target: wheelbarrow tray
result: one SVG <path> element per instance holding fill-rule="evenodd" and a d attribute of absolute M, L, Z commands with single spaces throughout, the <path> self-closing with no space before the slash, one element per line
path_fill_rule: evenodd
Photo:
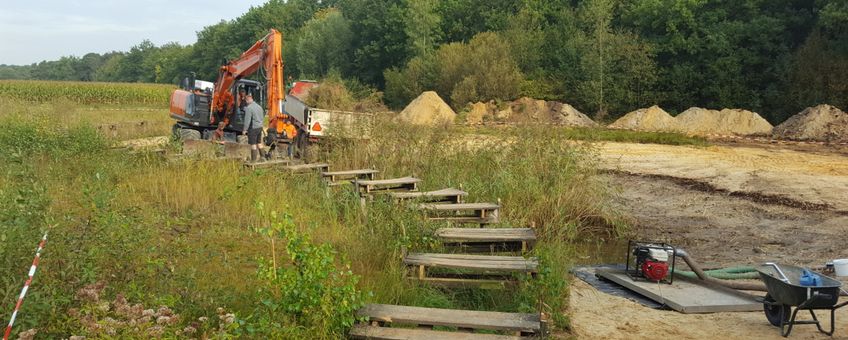
<path fill-rule="evenodd" d="M 847 306 L 848 302 L 837 304 L 839 297 L 841 282 L 820 274 L 821 286 L 802 286 L 799 281 L 804 268 L 787 265 L 773 265 L 769 264 L 756 268 L 765 284 L 769 294 L 763 298 L 765 314 L 771 324 L 780 328 L 782 337 L 788 337 L 795 325 L 804 324 L 815 325 L 821 333 L 831 336 L 835 329 L 835 310 Z M 814 310 L 826 310 L 830 312 L 830 325 L 829 330 L 825 330 L 815 313 Z M 809 311 L 812 320 L 796 320 L 797 313 L 802 310 Z M 779 267 L 784 276 L 776 268 Z"/>
<path fill-rule="evenodd" d="M 820 296 L 807 304 L 807 306 L 813 308 L 828 308 L 833 306 L 838 302 L 841 282 L 820 274 L 822 285 L 813 287 L 800 285 L 799 280 L 802 272 L 804 268 L 788 265 L 779 265 L 780 269 L 784 272 L 789 282 L 785 282 L 781 280 L 781 276 L 773 266 L 761 266 L 757 268 L 761 278 L 765 284 L 769 294 L 775 301 L 783 305 L 796 306 L 802 305 L 816 295 Z"/>

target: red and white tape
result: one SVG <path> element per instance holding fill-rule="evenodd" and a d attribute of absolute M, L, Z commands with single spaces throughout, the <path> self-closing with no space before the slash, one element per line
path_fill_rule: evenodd
<path fill-rule="evenodd" d="M 46 242 L 47 238 L 47 234 L 45 233 L 39 244 L 31 267 L 28 274 L 28 278 L 20 294 L 8 325 L 5 331 L 4 335 L 3 340 L 8 340 L 15 320 L 18 312 L 22 304 L 24 298 L 28 290 L 31 283 L 37 267 L 40 258 L 40 254 Z"/>

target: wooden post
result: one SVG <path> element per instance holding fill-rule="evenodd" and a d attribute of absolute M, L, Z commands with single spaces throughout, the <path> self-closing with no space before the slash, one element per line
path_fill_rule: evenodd
<path fill-rule="evenodd" d="M 424 280 L 426 276 L 426 267 L 423 265 L 419 265 L 418 272 L 418 276 L 419 280 Z"/>

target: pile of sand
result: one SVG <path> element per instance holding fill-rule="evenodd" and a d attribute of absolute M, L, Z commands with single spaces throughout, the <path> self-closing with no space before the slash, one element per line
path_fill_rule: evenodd
<path fill-rule="evenodd" d="M 553 102 L 552 109 L 555 115 L 554 119 L 557 123 L 568 126 L 589 127 L 593 127 L 599 125 L 586 115 L 582 113 L 569 104 Z"/>
<path fill-rule="evenodd" d="M 629 113 L 609 125 L 610 128 L 623 129 L 650 131 L 676 131 L 676 123 L 674 118 L 658 106 L 654 106 L 637 110 Z"/>
<path fill-rule="evenodd" d="M 838 108 L 825 104 L 814 107 L 809 107 L 774 128 L 773 135 L 778 138 L 797 140 L 807 140 L 837 142 L 848 142 L 848 115 Z"/>
<path fill-rule="evenodd" d="M 466 109 L 466 124 L 480 124 L 486 121 L 493 121 L 515 123 L 553 123 L 571 126 L 591 127 L 598 125 L 588 117 L 570 105 L 554 101 L 545 101 L 524 97 L 508 103 L 500 109 L 493 100 L 487 103 L 480 102 L 469 105 Z"/>
<path fill-rule="evenodd" d="M 675 118 L 677 130 L 685 133 L 697 135 L 710 134 L 756 135 L 767 135 L 771 133 L 772 125 L 758 114 L 747 110 L 731 109 L 724 109 L 720 111 L 693 107 L 683 112 Z"/>
<path fill-rule="evenodd" d="M 488 109 L 487 104 L 480 102 L 471 104 L 469 109 L 466 115 L 466 124 L 473 125 L 482 124 L 484 119 L 489 113 Z"/>
<path fill-rule="evenodd" d="M 515 118 L 522 118 L 526 121 L 537 122 L 550 122 L 552 118 L 552 114 L 547 102 L 543 100 L 538 100 L 527 97 L 523 97 L 510 103 L 511 112 L 520 114 Z"/>
<path fill-rule="evenodd" d="M 398 119 L 404 122 L 416 125 L 426 125 L 431 126 L 452 124 L 455 118 L 456 114 L 438 95 L 436 92 L 430 91 L 422 93 L 419 97 L 414 100 L 399 114 Z"/>

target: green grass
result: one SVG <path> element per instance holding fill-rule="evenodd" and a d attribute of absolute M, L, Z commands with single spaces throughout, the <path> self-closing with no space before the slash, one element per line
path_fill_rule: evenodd
<path fill-rule="evenodd" d="M 542 258 L 542 272 L 538 280 L 529 280 L 518 291 L 446 290 L 419 285 L 405 280 L 401 251 L 441 251 L 431 232 L 443 225 L 423 220 L 413 211 L 377 201 L 364 217 L 352 192 L 343 188 L 327 191 L 316 177 L 288 176 L 272 170 L 246 171 L 236 162 L 191 160 L 173 164 L 151 154 L 130 155 L 109 149 L 110 140 L 96 133 L 91 121 L 102 118 L 81 114 L 61 129 L 50 123 L 67 109 L 63 103 L 36 105 L 13 102 L 0 111 L 6 134 L 0 135 L 0 197 L 9 204 L 0 206 L 0 231 L 3 278 L 0 317 L 7 320 L 42 230 L 50 231 L 50 240 L 14 332 L 36 327 L 40 337 L 59 338 L 82 334 L 94 338 L 111 336 L 91 327 L 91 323 L 118 318 L 119 295 L 152 310 L 164 305 L 180 315 L 179 322 L 159 328 L 148 323 L 138 330 L 112 325 L 118 337 L 150 337 L 153 331 L 165 337 L 179 337 L 188 325 L 199 321 L 197 332 L 208 337 L 339 338 L 339 330 L 295 310 L 278 307 L 290 300 L 268 276 L 268 258 L 277 258 L 280 272 L 304 265 L 290 257 L 300 252 L 313 253 L 311 246 L 285 248 L 292 236 L 273 236 L 260 232 L 269 226 L 268 211 L 291 214 L 294 235 L 308 236 L 309 244 L 327 244 L 332 253 L 318 252 L 309 259 L 327 259 L 333 268 L 349 268 L 355 277 L 355 292 L 320 289 L 314 285 L 343 288 L 348 279 L 326 279 L 326 263 L 313 263 L 317 275 L 292 279 L 308 288 L 319 307 L 333 308 L 337 302 L 331 296 L 361 296 L 365 301 L 435 307 L 525 312 L 536 311 L 541 298 L 559 327 L 567 327 L 566 304 L 569 259 L 573 258 L 573 240 L 599 235 L 617 235 L 625 229 L 609 205 L 609 190 L 597 174 L 591 146 L 573 143 L 560 131 L 541 127 L 492 131 L 484 144 L 470 138 L 456 138 L 460 129 L 419 129 L 382 121 L 370 141 L 328 140 L 312 154 L 339 170 L 373 166 L 382 171 L 382 177 L 415 175 L 423 179 L 422 190 L 462 185 L 471 194 L 470 201 L 503 201 L 502 224 L 513 226 L 535 224 L 541 241 L 534 254 Z M 97 302 L 80 298 L 79 291 L 100 281 L 104 288 Z M 234 314 L 235 324 L 220 322 L 218 307 Z M 132 119 L 134 112 L 112 112 L 115 120 Z M 329 315 L 333 324 L 342 317 Z"/>
<path fill-rule="evenodd" d="M 562 127 L 548 126 L 544 129 L 549 129 L 560 138 L 593 142 L 616 142 L 633 143 L 656 144 L 679 145 L 708 146 L 710 142 L 706 139 L 698 136 L 688 136 L 684 134 L 669 132 L 650 132 L 600 128 Z M 517 129 L 514 127 L 485 127 L 481 128 L 465 128 L 478 133 L 496 135 L 502 135 L 504 130 Z"/>

